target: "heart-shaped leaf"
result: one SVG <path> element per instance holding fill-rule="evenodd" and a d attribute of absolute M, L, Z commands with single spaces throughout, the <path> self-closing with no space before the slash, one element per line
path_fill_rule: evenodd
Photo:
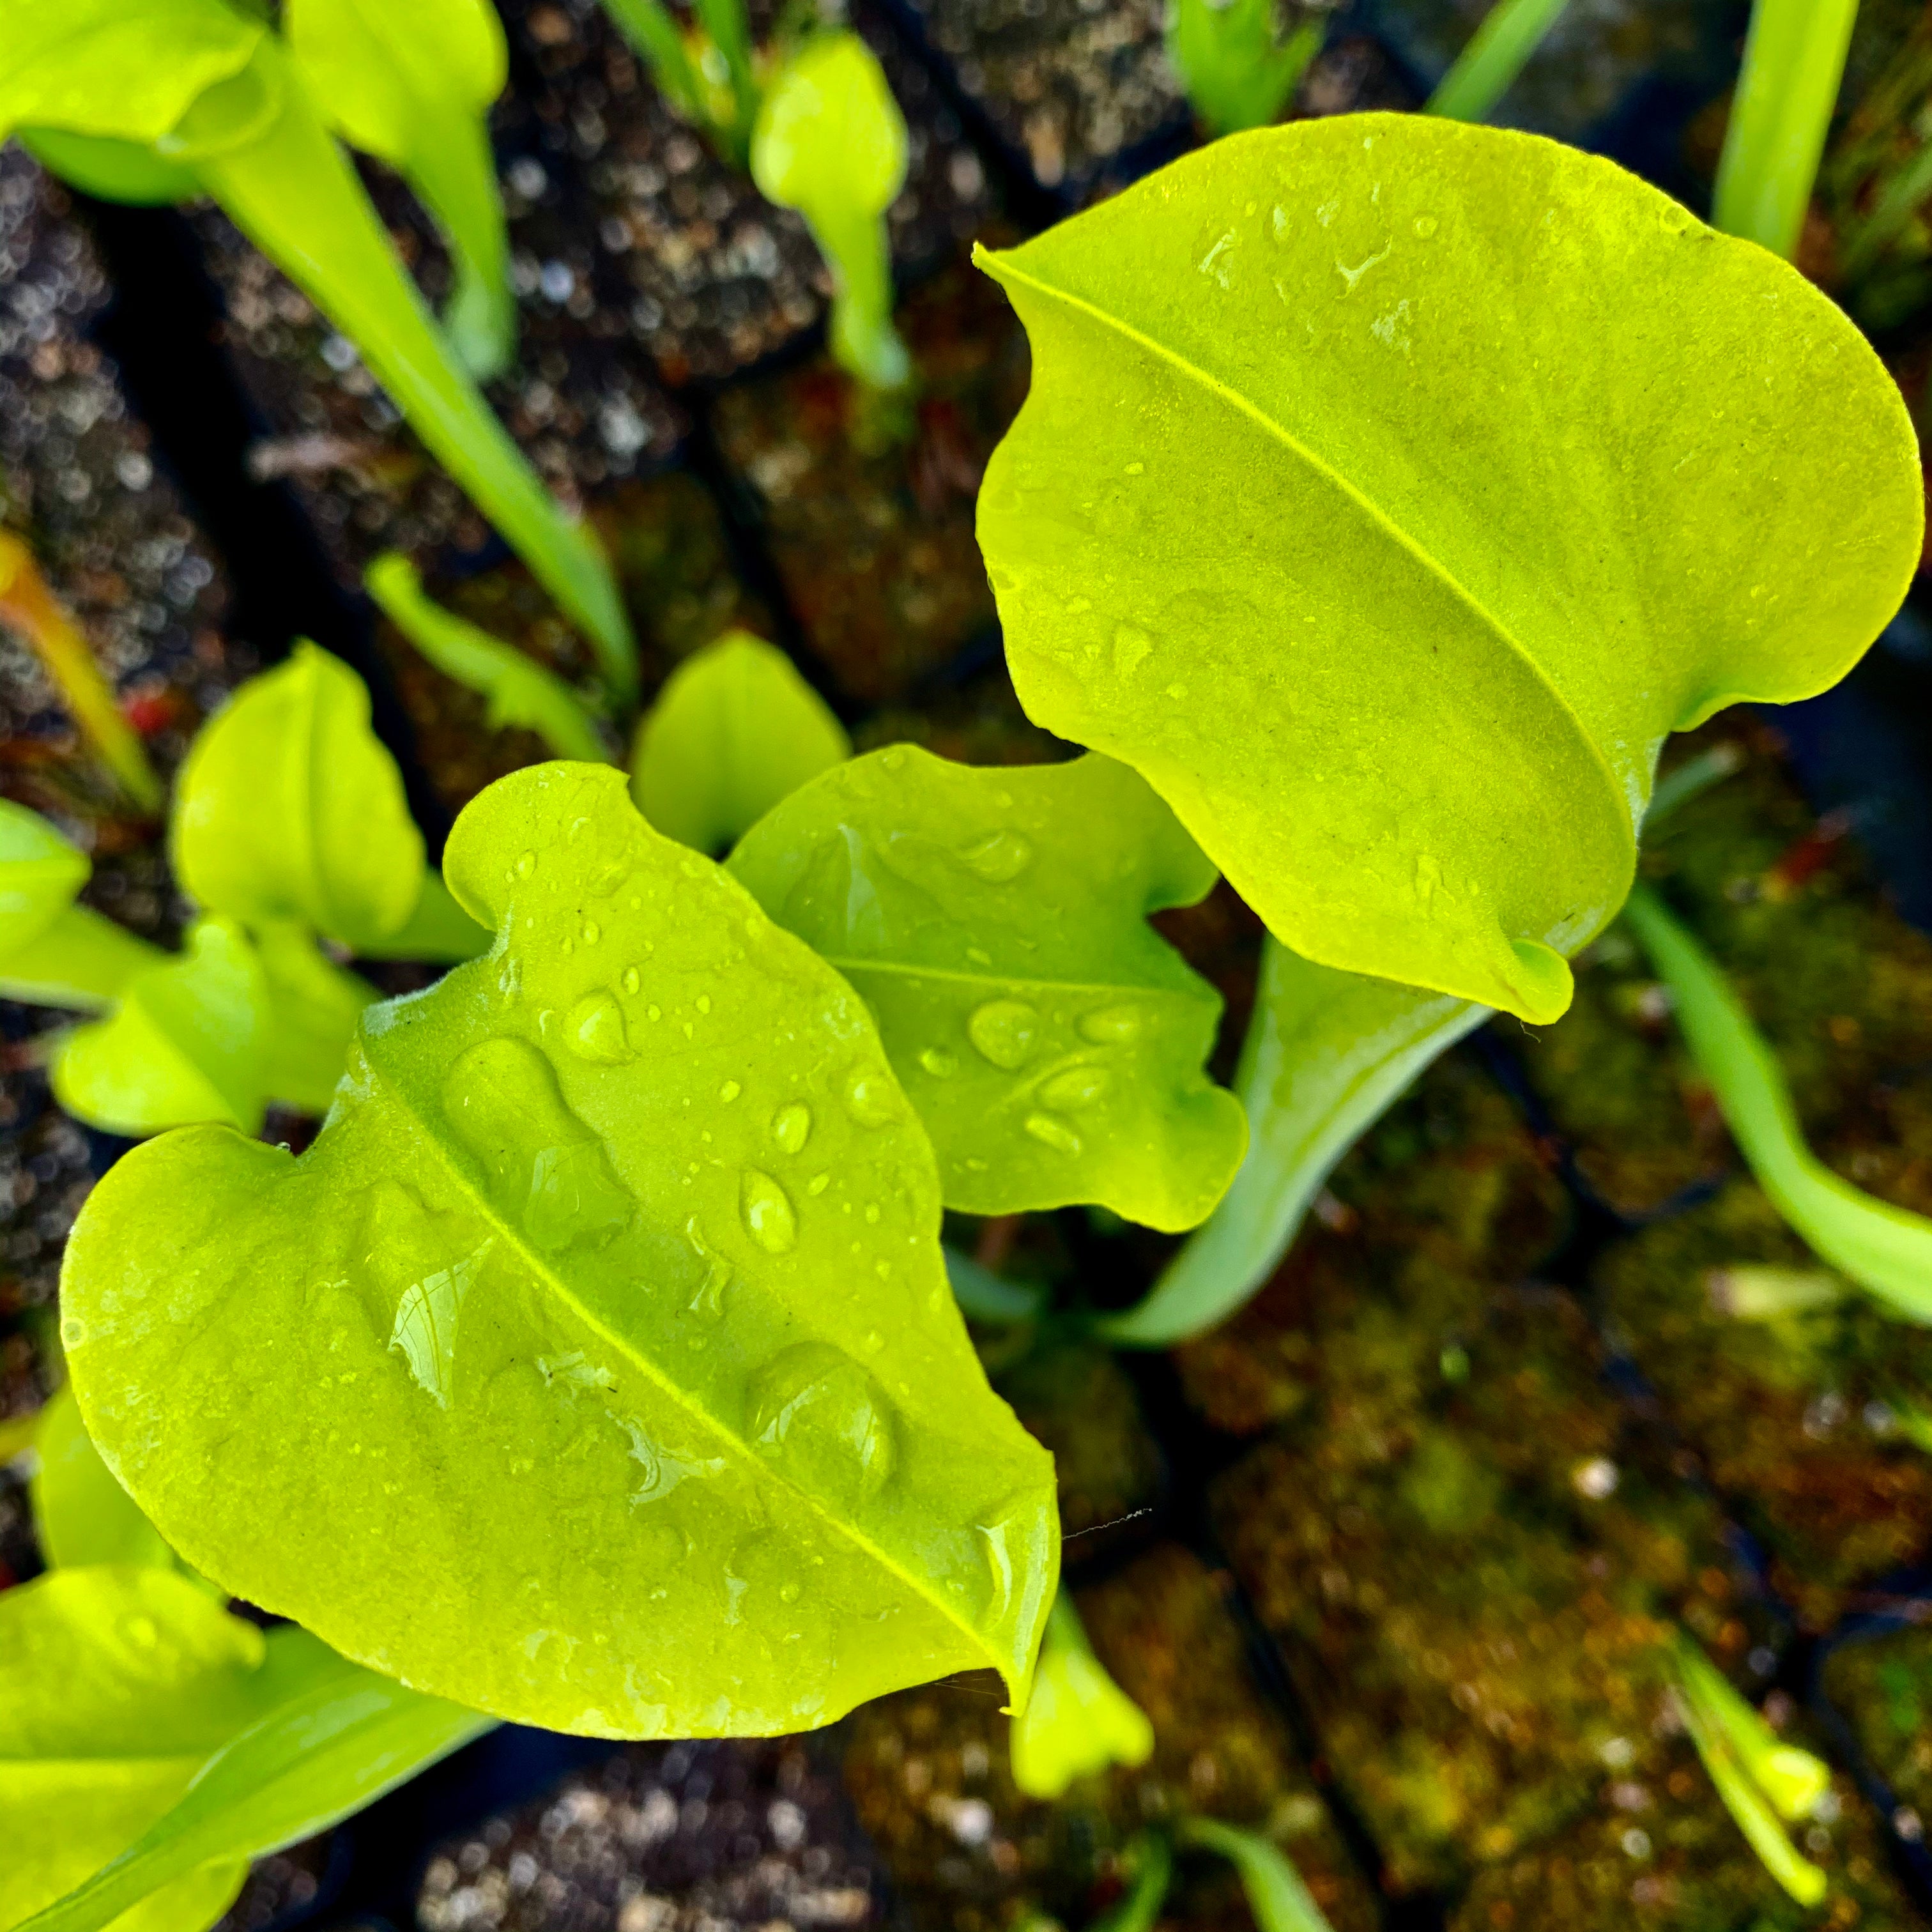
<path fill-rule="evenodd" d="M 90 861 L 40 815 L 9 800 L 0 800 L 0 957 L 25 945 L 40 935 L 71 903 L 90 875 Z"/>
<path fill-rule="evenodd" d="M 88 1008 L 111 1003 L 135 974 L 164 962 L 163 952 L 74 900 L 92 872 L 89 860 L 43 818 L 9 801 L 0 800 L 0 995 L 36 1004 Z"/>
<path fill-rule="evenodd" d="M 184 887 L 202 907 L 254 925 L 277 920 L 298 922 L 351 946 L 377 943 L 404 926 L 416 906 L 424 874 L 423 841 L 410 816 L 399 770 L 370 729 L 368 694 L 354 672 L 310 644 L 301 643 L 286 664 L 249 681 L 197 736 L 178 782 L 171 826 L 172 857 Z"/>
<path fill-rule="evenodd" d="M 850 754 L 850 741 L 824 700 L 807 684 L 783 651 L 746 632 L 734 630 L 694 653 L 674 671 L 638 728 L 633 756 L 632 793 L 640 812 L 656 829 L 707 854 L 728 848 L 790 791 Z"/>
<path fill-rule="evenodd" d="M 771 915 L 838 968 L 867 1001 L 898 1078 L 934 1142 L 947 1206 L 986 1215 L 1089 1202 L 1166 1231 L 1192 1226 L 1211 1210 L 1240 1162 L 1247 1131 L 1239 1103 L 1202 1072 L 1220 1017 L 1221 1000 L 1145 922 L 1148 913 L 1197 902 L 1214 884 L 1215 872 L 1165 805 L 1129 768 L 1102 757 L 1029 767 L 976 770 L 898 746 L 836 767 L 780 804 L 741 842 L 728 866 Z"/>
<path fill-rule="evenodd" d="M 1052 1463 L 986 1385 L 944 1274 L 934 1162 L 862 1006 L 848 985 L 710 862 L 649 830 L 610 768 L 549 764 L 501 780 L 459 818 L 445 863 L 457 897 L 498 930 L 496 949 L 424 993 L 370 1011 L 328 1121 L 301 1159 L 217 1128 L 192 1129 L 134 1150 L 94 1190 L 69 1242 L 62 1328 L 75 1387 L 102 1455 L 184 1559 L 251 1601 L 295 1616 L 342 1652 L 422 1688 L 520 1720 L 608 1736 L 768 1732 L 826 1721 L 868 1696 L 964 1666 L 995 1665 L 1022 1699 L 1058 1566 Z"/>
<path fill-rule="evenodd" d="M 1604 926 L 1623 901 L 1660 742 L 1735 700 L 1801 698 L 1840 676 L 1894 610 L 1918 559 L 1923 507 L 1915 437 L 1894 383 L 1846 317 L 1784 262 L 1707 229 L 1673 201 L 1605 160 L 1534 137 L 1420 117 L 1365 114 L 1304 122 L 1220 140 L 1014 250 L 983 258 L 1027 323 L 1035 363 L 1029 400 L 988 468 L 978 520 L 1018 692 L 1036 722 L 1140 770 L 1284 944 L 1321 964 L 1436 989 L 1546 1022 L 1568 1003 L 1568 956 Z"/>

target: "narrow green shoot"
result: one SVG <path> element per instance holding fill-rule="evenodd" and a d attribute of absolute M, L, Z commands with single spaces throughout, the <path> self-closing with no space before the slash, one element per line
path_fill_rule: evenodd
<path fill-rule="evenodd" d="M 1712 215 L 1715 226 L 1790 259 L 1802 231 L 1844 72 L 1858 0 L 1755 0 L 1715 185 Z"/>
<path fill-rule="evenodd" d="M 1303 22 L 1283 44 L 1277 42 L 1275 0 L 1179 0 L 1168 20 L 1166 46 L 1202 128 L 1211 138 L 1271 124 L 1278 118 L 1325 38 L 1325 21 L 1319 17 Z"/>
<path fill-rule="evenodd" d="M 1172 1849 L 1168 1839 L 1159 1832 L 1143 1832 L 1129 1849 L 1132 1876 L 1126 1893 L 1090 1924 L 1090 1932 L 1150 1932 L 1158 1921 L 1172 1880 Z"/>
<path fill-rule="evenodd" d="M 488 0 L 417 0 L 404 13 L 368 0 L 287 0 L 282 24 L 292 53 L 320 109 L 344 140 L 396 170 L 434 218 L 450 250 L 456 283 L 442 317 L 445 330 L 466 368 L 479 382 L 491 380 L 508 368 L 514 354 L 518 317 L 508 274 L 508 247 L 485 116 L 507 80 L 507 51 L 502 27 Z"/>
<path fill-rule="evenodd" d="M 1154 1728 L 1143 1712 L 1114 1682 L 1093 1652 L 1070 1594 L 1063 1586 L 1049 1611 L 1030 1700 L 1011 1724 L 1010 1748 L 1013 1780 L 1022 1791 L 1036 1798 L 1057 1799 L 1078 1778 L 1099 1772 L 1114 1763 L 1140 1766 L 1153 1754 Z"/>
<path fill-rule="evenodd" d="M 486 722 L 493 730 L 518 725 L 534 730 L 560 758 L 592 762 L 613 762 L 595 722 L 576 694 L 562 679 L 506 643 L 436 604 L 426 595 L 414 563 L 398 552 L 379 555 L 364 572 L 364 585 L 380 608 L 433 666 L 487 700 Z"/>
<path fill-rule="evenodd" d="M 701 25 L 686 28 L 660 0 L 602 0 L 606 11 L 632 48 L 650 68 L 660 92 L 675 112 L 699 128 L 720 155 L 742 170 L 749 169 L 752 133 L 759 100 L 756 73 L 742 0 L 710 0 L 699 9 Z"/>
<path fill-rule="evenodd" d="M 1646 834 L 1654 832 L 1660 824 L 1686 803 L 1740 770 L 1744 757 L 1736 743 L 1728 741 L 1713 746 L 1683 762 L 1658 781 L 1643 821 Z"/>
<path fill-rule="evenodd" d="M 1042 1291 L 1009 1282 L 958 1250 L 949 1247 L 944 1250 L 946 1268 L 956 1300 L 969 1319 L 988 1325 L 1010 1325 L 1033 1321 L 1041 1315 L 1047 1299 Z"/>
<path fill-rule="evenodd" d="M 119 709 L 112 690 L 71 615 L 52 591 L 25 542 L 8 532 L 0 530 L 0 624 L 22 640 L 40 660 L 71 716 L 122 791 L 144 813 L 159 811 L 164 791 L 140 738 Z"/>
<path fill-rule="evenodd" d="M 1932 1221 L 1875 1198 L 1843 1180 L 1814 1156 L 1804 1142 L 1785 1079 L 1772 1054 L 1713 962 L 1648 886 L 1637 885 L 1624 908 L 1629 923 L 1673 998 L 1676 1018 L 1732 1135 L 1758 1183 L 1785 1220 L 1820 1258 L 1868 1292 L 1897 1316 L 1920 1324 L 1932 1323 Z"/>
<path fill-rule="evenodd" d="M 1564 10 L 1567 0 L 1497 0 L 1425 104 L 1426 113 L 1474 122 L 1486 119 L 1511 86 Z"/>
<path fill-rule="evenodd" d="M 1671 1651 L 1672 1677 L 1687 1727 L 1708 1774 L 1734 1820 L 1772 1876 L 1799 1904 L 1810 1908 L 1821 1902 L 1828 1886 L 1826 1873 L 1798 1854 L 1783 1826 L 1810 1816 L 1831 1787 L 1828 1768 L 1813 1754 L 1781 1742 L 1756 1709 L 1736 1691 L 1692 1640 L 1679 1632 Z"/>
<path fill-rule="evenodd" d="M 1332 1928 L 1293 1864 L 1274 1844 L 1257 1834 L 1213 1820 L 1197 1817 L 1184 1820 L 1177 1828 L 1177 1840 L 1183 1848 L 1196 1848 L 1218 1853 L 1234 1864 L 1259 1932 L 1333 1932 Z"/>
<path fill-rule="evenodd" d="M 740 167 L 748 168 L 752 137 L 760 103 L 760 90 L 757 76 L 745 0 L 694 0 L 695 10 L 710 46 L 700 49 L 700 64 L 714 88 L 722 86 L 730 102 L 730 119 L 724 131 L 734 159 Z"/>
<path fill-rule="evenodd" d="M 834 359 L 868 388 L 880 392 L 901 390 L 912 380 L 911 358 L 892 325 L 893 291 L 886 213 L 904 181 L 908 152 L 907 127 L 876 57 L 856 34 L 842 32 L 813 38 L 793 56 L 770 83 L 760 110 L 750 150 L 752 176 L 767 200 L 802 214 L 831 271 L 834 292 L 829 339 Z"/>

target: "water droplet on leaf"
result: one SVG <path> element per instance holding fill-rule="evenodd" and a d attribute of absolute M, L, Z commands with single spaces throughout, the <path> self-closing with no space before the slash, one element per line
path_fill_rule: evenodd
<path fill-rule="evenodd" d="M 734 1080 L 728 1080 L 720 1088 L 718 1097 L 722 1102 L 728 1103 L 735 1101 L 742 1090 L 740 1084 Z"/>
<path fill-rule="evenodd" d="M 636 965 L 626 967 L 622 976 L 622 985 L 625 993 L 635 994 L 640 988 L 640 975 Z"/>
<path fill-rule="evenodd" d="M 1155 640 L 1146 631 L 1135 625 L 1123 623 L 1116 628 L 1113 640 L 1113 664 L 1117 674 L 1124 676 L 1131 674 L 1153 651 Z"/>
<path fill-rule="evenodd" d="M 1032 1056 L 1037 1039 L 1040 1016 L 1036 1009 L 1024 1001 L 1004 999 L 986 1002 L 974 1011 L 968 1022 L 968 1034 L 976 1048 L 992 1064 L 1004 1070 L 1016 1070 Z"/>
<path fill-rule="evenodd" d="M 1084 1039 L 1093 1044 L 1122 1044 L 1138 1038 L 1144 1022 L 1140 1009 L 1131 1004 L 1122 1004 L 1098 1010 L 1082 1016 L 1078 1023 L 1078 1030 Z"/>
<path fill-rule="evenodd" d="M 566 1022 L 566 1042 L 577 1057 L 596 1064 L 615 1066 L 627 1064 L 636 1057 L 628 1042 L 622 1011 L 613 994 L 600 988 L 582 997 L 572 1009 Z"/>
<path fill-rule="evenodd" d="M 1112 1085 L 1112 1077 L 1106 1068 L 1088 1064 L 1071 1067 L 1048 1079 L 1040 1089 L 1039 1098 L 1048 1108 L 1073 1111 L 1096 1103 Z"/>
<path fill-rule="evenodd" d="M 845 1088 L 845 1105 L 852 1118 L 862 1126 L 883 1126 L 898 1118 L 900 1111 L 896 1092 L 889 1075 L 883 1070 L 862 1065 L 849 1076 Z"/>
<path fill-rule="evenodd" d="M 774 1116 L 771 1125 L 772 1138 L 783 1153 L 796 1155 L 803 1149 L 810 1136 L 812 1123 L 810 1109 L 802 1102 L 794 1102 L 782 1107 Z"/>
<path fill-rule="evenodd" d="M 1015 830 L 1003 830 L 988 835 L 963 851 L 960 855 L 963 863 L 978 877 L 991 884 L 1006 884 L 1016 878 L 1029 866 L 1034 850 L 1028 838 Z"/>
<path fill-rule="evenodd" d="M 1052 1114 L 1036 1112 L 1028 1116 L 1024 1124 L 1025 1132 L 1038 1142 L 1070 1156 L 1078 1155 L 1083 1149 L 1080 1137 L 1067 1123 Z"/>
<path fill-rule="evenodd" d="M 521 879 L 528 880 L 532 876 L 537 864 L 536 855 L 533 851 L 526 850 L 520 855 L 516 862 L 515 868 L 518 876 Z"/>
<path fill-rule="evenodd" d="M 742 1174 L 740 1193 L 741 1213 L 748 1231 L 759 1246 L 773 1256 L 788 1252 L 796 1244 L 796 1215 L 789 1198 L 778 1182 L 759 1170 L 748 1168 Z"/>
<path fill-rule="evenodd" d="M 750 1438 L 763 1452 L 784 1457 L 808 1485 L 851 1500 L 876 1494 L 890 1480 L 896 1464 L 897 1444 L 891 1403 L 871 1375 L 844 1352 L 824 1342 L 806 1342 L 784 1350 L 757 1373 L 751 1387 Z"/>
<path fill-rule="evenodd" d="M 957 1072 L 958 1063 L 956 1055 L 941 1048 L 929 1047 L 922 1050 L 919 1056 L 920 1064 L 926 1071 L 936 1078 L 948 1078 Z"/>

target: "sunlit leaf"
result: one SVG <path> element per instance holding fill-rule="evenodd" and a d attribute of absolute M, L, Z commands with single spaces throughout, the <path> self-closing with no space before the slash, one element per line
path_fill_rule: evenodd
<path fill-rule="evenodd" d="M 74 900 L 90 874 L 90 861 L 40 816 L 10 801 L 0 800 L 0 995 L 38 1004 L 88 1008 L 105 1005 L 117 997 L 134 974 L 163 962 L 160 950 Z"/>
<path fill-rule="evenodd" d="M 145 1136 L 190 1122 L 223 1121 L 252 1133 L 260 1126 L 266 1102 L 265 1056 L 270 1022 L 268 986 L 260 962 L 242 934 L 228 920 L 210 918 L 197 922 L 188 936 L 185 952 L 132 979 L 109 1017 L 78 1027 L 62 1040 L 52 1062 L 50 1077 L 56 1099 L 74 1117 L 114 1132 Z"/>
<path fill-rule="evenodd" d="M 1488 1010 L 1452 997 L 1312 964 L 1270 938 L 1264 943 L 1261 981 L 1235 1084 L 1251 1127 L 1247 1152 L 1239 1172 L 1207 1223 L 1181 1248 L 1143 1302 L 1096 1325 L 1115 1345 L 1164 1348 L 1212 1328 L 1245 1303 L 1274 1273 L 1326 1178 L 1348 1148 L 1430 1063 L 1488 1016 Z"/>
<path fill-rule="evenodd" d="M 30 1498 L 40 1549 L 51 1568 L 68 1568 L 98 1564 L 174 1567 L 173 1552 L 103 1463 L 88 1436 L 70 1388 L 62 1387 L 42 1408 L 34 1443 L 40 1465 L 30 1486 Z"/>
<path fill-rule="evenodd" d="M 256 950 L 264 974 L 267 1003 L 262 1080 L 266 1094 L 285 1105 L 315 1114 L 326 1112 L 346 1066 L 347 1054 L 362 1012 L 378 998 L 375 989 L 358 976 L 338 965 L 318 950 L 310 934 L 298 926 L 279 922 L 262 926 L 255 934 Z"/>
<path fill-rule="evenodd" d="M 1118 1687 L 1094 1653 L 1070 1597 L 1063 1590 L 1054 1600 L 1042 1647 L 1033 1694 L 1026 1709 L 1014 1720 L 1010 1734 L 1011 1768 L 1015 1783 L 1022 1792 L 1038 1798 L 1058 1798 L 1078 1779 L 1096 1774 L 1117 1763 L 1137 1767 L 1151 1756 L 1156 1738 L 1147 1715 Z"/>
<path fill-rule="evenodd" d="M 1894 383 L 1844 316 L 1786 264 L 1710 230 L 1666 196 L 1602 159 L 1530 136 L 1420 117 L 1363 114 L 1306 122 L 1220 140 L 1015 250 L 982 258 L 1026 322 L 1034 359 L 1029 400 L 988 469 L 978 519 L 1017 691 L 1035 721 L 1139 769 L 1282 942 L 1306 958 L 1550 1020 L 1568 1003 L 1571 955 L 1622 904 L 1660 741 L 1733 700 L 1804 697 L 1838 678 L 1894 612 L 1918 559 L 1923 506 L 1914 434 Z"/>
<path fill-rule="evenodd" d="M 835 716 L 781 650 L 746 632 L 735 630 L 693 655 L 674 670 L 639 728 L 632 759 L 632 794 L 640 810 L 656 829 L 700 850 L 713 853 L 730 845 L 791 790 L 850 755 L 850 742 Z"/>
<path fill-rule="evenodd" d="M 88 859 L 38 814 L 8 800 L 0 800 L 0 958 L 37 938 L 69 906 L 90 875 Z"/>
<path fill-rule="evenodd" d="M 202 907 L 251 924 L 293 920 L 352 946 L 380 941 L 408 920 L 423 886 L 424 844 L 408 812 L 400 772 L 370 728 L 368 694 L 355 674 L 331 656 L 304 642 L 283 667 L 250 680 L 197 736 L 179 778 L 170 830 L 173 862 L 184 887 Z"/>
<path fill-rule="evenodd" d="M 445 863 L 458 898 L 498 930 L 496 949 L 426 992 L 370 1010 L 322 1133 L 301 1159 L 214 1127 L 172 1135 L 124 1157 L 91 1195 L 68 1245 L 62 1337 L 88 1425 L 105 1459 L 184 1560 L 250 1601 L 295 1616 L 345 1653 L 421 1688 L 505 1716 L 602 1735 L 780 1732 L 830 1720 L 864 1697 L 962 1667 L 997 1666 L 1022 1698 L 1058 1564 L 1052 1464 L 986 1385 L 946 1281 L 934 1160 L 861 1004 L 846 984 L 711 863 L 650 830 L 610 768 L 548 764 L 500 781 L 458 820 Z"/>
<path fill-rule="evenodd" d="M 1090 1202 L 1164 1230 L 1192 1226 L 1214 1207 L 1240 1160 L 1246 1132 L 1240 1105 L 1202 1071 L 1220 1016 L 1220 999 L 1145 922 L 1150 912 L 1197 902 L 1214 884 L 1214 870 L 1158 797 L 1125 766 L 1095 756 L 1064 764 L 975 770 L 900 746 L 841 765 L 791 795 L 744 838 L 728 865 L 770 913 L 840 970 L 867 1002 L 898 1078 L 934 1142 L 947 1206 L 985 1215 Z"/>

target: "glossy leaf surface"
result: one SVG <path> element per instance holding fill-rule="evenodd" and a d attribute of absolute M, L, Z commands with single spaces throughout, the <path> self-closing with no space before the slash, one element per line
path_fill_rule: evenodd
<path fill-rule="evenodd" d="M 783 802 L 740 843 L 728 865 L 769 913 L 838 968 L 867 1002 L 901 1082 L 933 1139 L 948 1207 L 985 1215 L 1091 1202 L 1163 1230 L 1190 1227 L 1208 1214 L 1240 1162 L 1246 1131 L 1240 1105 L 1202 1071 L 1220 1018 L 1220 999 L 1144 922 L 1150 912 L 1197 902 L 1214 884 L 1215 872 L 1160 799 L 1129 768 L 1102 757 L 1031 767 L 974 769 L 898 746 L 838 766 Z"/>
<path fill-rule="evenodd" d="M 646 820 L 664 834 L 708 854 L 728 848 L 787 794 L 850 754 L 850 742 L 837 719 L 782 651 L 746 632 L 734 630 L 694 653 L 674 671 L 638 728 L 632 760 L 632 795 Z"/>
<path fill-rule="evenodd" d="M 1440 1054 L 1488 1018 L 1488 1010 L 1452 997 L 1322 967 L 1299 958 L 1270 938 L 1264 942 L 1261 980 L 1235 1084 L 1250 1130 L 1247 1154 L 1226 1196 L 1136 1307 L 1099 1319 L 1098 1330 L 1117 1346 L 1166 1347 L 1206 1330 L 1234 1312 L 1262 1286 L 1288 1250 L 1310 1204 L 1348 1148 Z"/>
<path fill-rule="evenodd" d="M 16 1926 L 115 1857 L 170 1808 L 212 1753 L 270 1708 L 318 1646 L 300 1631 L 269 1638 L 170 1569 L 98 1567 L 60 1570 L 0 1595 L 0 1926 Z M 191 1932 L 214 1921 L 240 1886 L 246 1862 L 230 1853 L 210 1869 L 198 1858 L 116 1932 Z"/>
<path fill-rule="evenodd" d="M 266 1100 L 265 1054 L 270 1028 L 269 992 L 260 962 L 241 932 L 228 920 L 205 918 L 190 931 L 184 952 L 130 980 L 109 1017 L 77 1028 L 62 1040 L 52 1064 L 52 1087 L 62 1107 L 77 1118 L 111 1132 L 140 1136 L 193 1122 L 224 1121 L 251 1133 L 260 1126 Z"/>
<path fill-rule="evenodd" d="M 1840 676 L 1893 613 L 1918 560 L 1923 509 L 1913 436 L 1895 386 L 1846 318 L 1787 266 L 1704 227 L 1678 205 L 1606 161 L 1533 137 L 1419 117 L 1362 114 L 1229 136 L 985 266 L 1006 287 L 1030 332 L 1035 371 L 1028 403 L 988 467 L 978 520 L 1018 692 L 1036 721 L 1139 769 L 1282 942 L 1307 958 L 1550 1020 L 1568 1003 L 1568 956 L 1622 903 L 1660 740 L 1738 698 L 1787 700 Z"/>
<path fill-rule="evenodd" d="M 296 920 L 352 946 L 380 940 L 404 925 L 416 905 L 424 872 L 423 842 L 409 814 L 399 770 L 370 729 L 368 694 L 356 674 L 328 653 L 302 642 L 284 665 L 249 681 L 197 736 L 179 778 L 171 826 L 172 856 L 183 886 L 205 908 L 252 923 Z"/>
<path fill-rule="evenodd" d="M 10 0 L 6 11 L 6 61 L 0 70 L 0 137 L 21 126 L 40 124 L 149 143 L 172 130 L 202 92 L 244 68 L 265 32 L 264 24 L 220 0 Z"/>
<path fill-rule="evenodd" d="M 614 770 L 549 764 L 493 785 L 458 820 L 446 862 L 458 898 L 499 930 L 496 949 L 424 993 L 370 1011 L 329 1120 L 302 1159 L 215 1128 L 176 1134 L 124 1157 L 92 1194 L 68 1248 L 62 1327 L 75 1388 L 102 1454 L 185 1560 L 251 1601 L 296 1616 L 341 1651 L 422 1688 L 523 1720 L 608 1736 L 777 1732 L 829 1720 L 867 1696 L 962 1667 L 996 1665 L 1022 1697 L 1058 1556 L 1051 1462 L 986 1387 L 946 1282 L 934 1160 L 856 995 L 720 870 L 643 824 Z"/>
<path fill-rule="evenodd" d="M 173 1568 L 173 1553 L 102 1462 L 89 1437 L 70 1388 L 63 1385 L 41 1409 L 34 1441 L 39 1466 L 30 1486 L 30 1498 L 38 1542 L 50 1568 L 62 1568 L 104 1564 Z"/>
<path fill-rule="evenodd" d="M 245 1873 L 247 1862 L 314 1834 L 367 1806 L 398 1784 L 493 1726 L 494 1720 L 346 1663 L 300 1631 L 274 1631 L 268 1640 L 289 1646 L 274 1702 L 203 1763 L 184 1792 L 113 1861 L 31 1923 L 34 1932 L 119 1932 L 124 1910 L 145 1911 L 157 1888 L 187 1885 L 212 1869 Z"/>

